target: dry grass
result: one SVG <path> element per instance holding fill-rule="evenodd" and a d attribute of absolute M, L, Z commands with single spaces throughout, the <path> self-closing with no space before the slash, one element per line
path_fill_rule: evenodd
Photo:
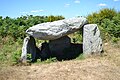
<path fill-rule="evenodd" d="M 47 64 L 33 64 L 30 66 L 12 66 L 1 68 L 0 69 L 0 80 L 120 80 L 120 48 L 116 48 L 110 45 L 111 44 L 105 44 L 104 47 L 105 51 L 102 57 L 98 56 L 91 57 L 83 60 L 74 60 L 68 61 L 58 62 Z"/>

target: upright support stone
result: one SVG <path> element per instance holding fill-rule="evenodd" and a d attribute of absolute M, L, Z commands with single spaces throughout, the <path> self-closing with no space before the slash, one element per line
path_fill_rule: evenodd
<path fill-rule="evenodd" d="M 100 36 L 100 32 L 98 28 L 97 24 L 88 24 L 84 26 L 83 29 L 83 53 L 86 54 L 90 54 L 95 53 L 98 54 L 96 53 L 100 54 L 102 50 L 102 40 Z"/>
<path fill-rule="evenodd" d="M 21 59 L 22 61 L 26 61 L 27 59 L 27 53 L 33 54 L 32 55 L 32 61 L 35 61 L 36 59 L 36 46 L 35 39 L 31 36 L 29 36 L 25 38 L 23 43 L 22 52 Z"/>
<path fill-rule="evenodd" d="M 24 38 L 23 46 L 22 49 L 21 60 L 25 62 L 27 58 L 28 47 L 27 49 L 28 45 L 28 43 L 30 38 L 29 37 L 25 37 L 27 38 Z"/>

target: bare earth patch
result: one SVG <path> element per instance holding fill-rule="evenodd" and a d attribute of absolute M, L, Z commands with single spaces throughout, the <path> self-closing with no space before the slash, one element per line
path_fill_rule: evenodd
<path fill-rule="evenodd" d="M 108 45 L 105 45 L 105 54 L 104 52 L 103 57 L 96 56 L 92 57 L 82 60 L 74 60 L 68 61 L 58 62 L 47 64 L 33 64 L 30 66 L 10 66 L 5 68 L 0 68 L 0 80 L 120 80 L 120 49 L 118 48 L 114 48 Z"/>

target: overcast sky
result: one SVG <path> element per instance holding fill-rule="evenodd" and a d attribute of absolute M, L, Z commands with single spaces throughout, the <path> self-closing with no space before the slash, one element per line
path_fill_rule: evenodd
<path fill-rule="evenodd" d="M 13 18 L 20 17 L 22 15 L 37 15 L 41 16 L 46 15 L 44 16 L 49 15 L 62 15 L 67 18 L 79 16 L 85 16 L 93 12 L 99 11 L 100 9 L 105 8 L 114 8 L 118 11 L 120 11 L 120 0 L 0 0 L 0 16 L 4 16 L 2 17 L 8 16 Z"/>

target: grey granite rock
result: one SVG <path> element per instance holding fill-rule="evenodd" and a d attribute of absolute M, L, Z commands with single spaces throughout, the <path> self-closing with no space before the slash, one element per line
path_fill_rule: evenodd
<path fill-rule="evenodd" d="M 21 61 L 25 62 L 27 59 L 27 53 L 30 53 L 32 56 L 32 61 L 35 61 L 36 59 L 36 46 L 35 39 L 33 37 L 29 36 L 25 38 L 23 44 L 21 57 Z"/>
<path fill-rule="evenodd" d="M 102 49 L 102 40 L 100 36 L 100 32 L 98 28 L 97 24 L 88 24 L 84 26 L 83 29 L 83 53 L 86 54 L 99 53 L 101 53 Z"/>
<path fill-rule="evenodd" d="M 43 40 L 51 40 L 58 39 L 59 38 L 75 32 L 80 29 L 83 25 L 87 23 L 87 22 L 86 18 L 82 17 L 78 17 L 80 18 L 73 18 L 61 20 L 57 21 L 44 23 L 36 25 L 32 27 L 31 27 L 28 29 L 26 31 L 27 34 L 34 37 L 35 38 L 37 38 Z"/>

